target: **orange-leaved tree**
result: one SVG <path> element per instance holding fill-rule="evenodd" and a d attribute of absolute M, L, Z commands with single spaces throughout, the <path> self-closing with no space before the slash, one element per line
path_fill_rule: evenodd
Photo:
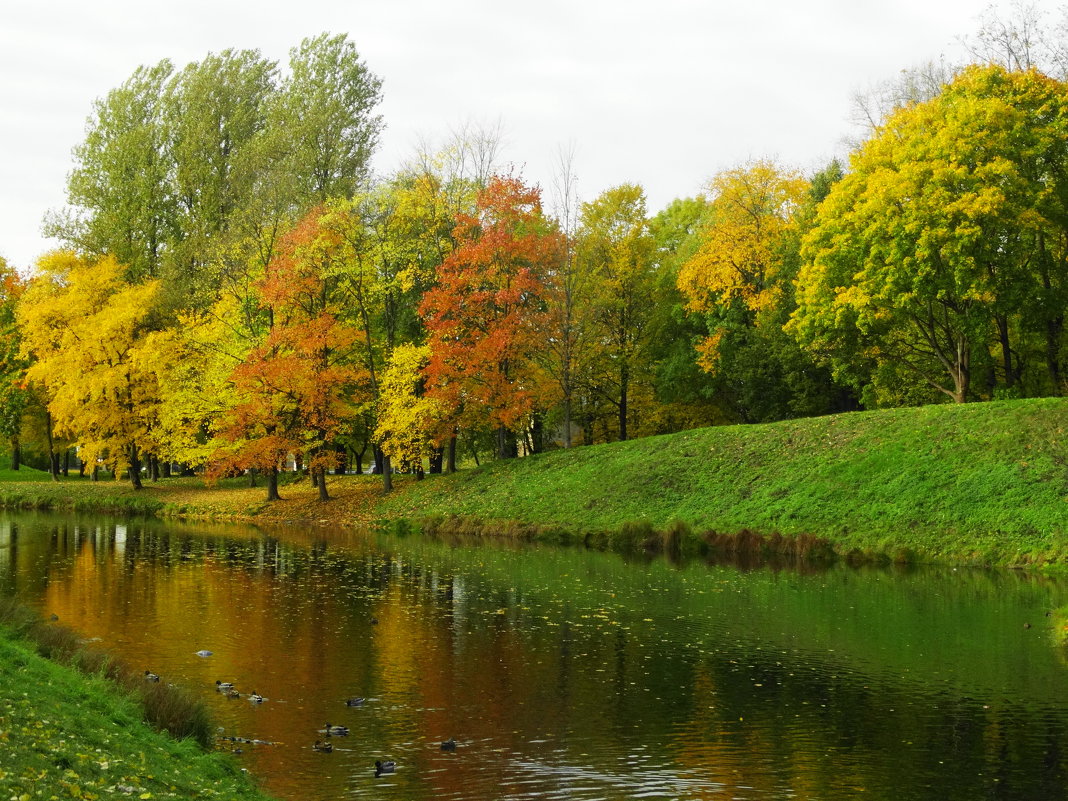
<path fill-rule="evenodd" d="M 561 253 L 560 234 L 542 214 L 539 189 L 526 186 L 518 177 L 493 176 L 478 196 L 474 214 L 460 214 L 454 236 L 457 245 L 438 269 L 437 283 L 425 293 L 420 309 L 432 354 L 425 370 L 428 396 L 438 401 L 454 421 L 467 425 L 488 424 L 497 430 L 499 456 L 515 456 L 513 431 L 533 412 L 540 391 L 533 356 L 543 344 L 549 279 Z"/>
<path fill-rule="evenodd" d="M 259 468 L 268 476 L 267 500 L 278 500 L 277 467 L 290 454 L 304 454 L 323 501 L 328 499 L 324 471 L 335 463 L 336 453 L 330 446 L 345 423 L 349 391 L 359 383 L 361 371 L 350 364 L 350 350 L 359 332 L 343 320 L 338 283 L 334 268 L 336 245 L 319 227 L 320 208 L 305 216 L 286 236 L 277 254 L 255 286 L 268 323 L 264 337 L 233 371 L 230 378 L 237 400 L 220 427 L 220 434 L 235 447 L 220 450 L 212 471 L 218 475 L 233 469 Z"/>

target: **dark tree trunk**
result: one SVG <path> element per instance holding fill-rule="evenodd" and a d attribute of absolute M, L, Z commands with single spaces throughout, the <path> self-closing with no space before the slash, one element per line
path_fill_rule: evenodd
<path fill-rule="evenodd" d="M 281 500 L 278 490 L 278 471 L 277 467 L 273 466 L 267 471 L 267 492 L 266 501 L 274 501 Z"/>
<path fill-rule="evenodd" d="M 172 468 L 170 460 L 166 458 L 162 465 L 162 474 L 163 478 L 172 478 Z"/>
<path fill-rule="evenodd" d="M 378 446 L 373 447 L 374 463 L 372 471 L 372 474 L 384 474 L 383 466 L 385 457 L 383 452 Z"/>
<path fill-rule="evenodd" d="M 136 490 L 141 490 L 143 487 L 140 474 L 142 465 L 139 452 L 135 445 L 129 445 L 128 456 L 129 461 L 128 466 L 132 487 Z"/>
<path fill-rule="evenodd" d="M 619 441 L 625 441 L 628 437 L 627 425 L 628 409 L 629 371 L 625 364 L 621 366 L 620 375 L 619 421 Z"/>
<path fill-rule="evenodd" d="M 1006 387 L 1010 388 L 1014 386 L 1016 382 L 1016 372 L 1013 366 L 1009 331 L 1008 318 L 1002 315 L 996 315 L 995 319 L 998 332 L 998 338 L 1001 349 L 1002 361 Z"/>
<path fill-rule="evenodd" d="M 294 454 L 294 472 L 298 473 L 302 472 L 303 468 L 303 459 L 302 454 L 296 453 L 298 454 Z"/>
<path fill-rule="evenodd" d="M 314 472 L 318 474 L 318 479 L 317 484 L 319 492 L 318 493 L 318 497 L 320 501 L 326 501 L 330 500 L 326 485 L 326 471 L 325 467 L 317 467 Z"/>
<path fill-rule="evenodd" d="M 248 471 L 249 483 L 249 488 L 254 488 L 257 486 L 256 473 L 256 469 L 251 467 Z"/>
<path fill-rule="evenodd" d="M 149 471 L 152 482 L 158 482 L 160 477 L 160 471 L 159 460 L 157 456 L 153 454 L 154 455 L 149 456 Z"/>
<path fill-rule="evenodd" d="M 357 452 L 353 451 L 352 455 L 355 461 L 355 470 L 356 474 L 361 475 L 363 474 L 362 461 L 362 452 Z"/>
<path fill-rule="evenodd" d="M 87 467 L 86 463 L 83 459 L 79 458 L 78 460 L 79 466 L 78 464 L 79 470 L 79 477 L 83 478 L 85 477 L 86 467 Z"/>
<path fill-rule="evenodd" d="M 449 440 L 447 454 L 447 470 L 450 474 L 456 472 L 456 453 L 457 439 L 455 435 L 452 435 Z"/>
<path fill-rule="evenodd" d="M 383 485 L 383 492 L 387 493 L 391 492 L 393 488 L 392 479 L 392 470 L 389 457 L 383 451 L 377 451 L 380 457 L 380 461 L 376 461 L 376 464 L 380 464 L 382 469 Z"/>
<path fill-rule="evenodd" d="M 536 413 L 532 415 L 531 432 L 531 453 L 535 454 L 544 452 L 545 448 L 545 433 L 544 418 L 541 413 Z"/>
<path fill-rule="evenodd" d="M 91 472 L 91 480 L 96 483 L 99 479 L 99 465 L 95 463 Z"/>
<path fill-rule="evenodd" d="M 1055 394 L 1059 395 L 1063 394 L 1061 366 L 1061 345 L 1065 324 L 1065 319 L 1063 315 L 1059 315 L 1046 322 L 1046 355 L 1047 367 Z"/>
<path fill-rule="evenodd" d="M 502 459 L 515 458 L 518 454 L 517 440 L 514 433 L 504 426 L 500 426 L 497 431 L 498 447 L 498 458 Z"/>
<path fill-rule="evenodd" d="M 70 458 L 71 450 L 69 447 L 64 452 L 63 460 L 62 473 L 65 478 L 69 477 Z"/>
<path fill-rule="evenodd" d="M 20 470 L 21 462 L 21 445 L 18 435 L 10 437 L 11 461 L 11 470 L 16 471 Z"/>
<path fill-rule="evenodd" d="M 347 472 L 348 464 L 348 451 L 343 445 L 337 444 L 335 446 L 336 458 L 336 464 L 334 470 L 334 475 L 343 475 Z"/>
<path fill-rule="evenodd" d="M 46 432 L 48 448 L 49 471 L 53 481 L 58 481 L 57 460 L 54 450 L 53 425 L 51 414 L 47 410 L 45 414 Z"/>
<path fill-rule="evenodd" d="M 435 448 L 429 460 L 429 473 L 434 474 L 438 474 L 442 473 L 443 462 L 444 458 L 444 446 Z"/>

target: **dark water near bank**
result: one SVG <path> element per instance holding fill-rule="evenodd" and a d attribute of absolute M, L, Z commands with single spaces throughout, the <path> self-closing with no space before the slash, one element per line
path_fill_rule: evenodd
<path fill-rule="evenodd" d="M 1068 585 L 1015 572 L 833 568 L 808 572 L 628 561 L 614 555 L 494 544 L 459 546 L 417 538 L 391 539 L 370 534 L 287 532 L 272 537 L 248 530 L 21 515 L 0 518 L 0 594 L 13 594 L 120 655 L 132 666 L 204 694 L 226 734 L 271 741 L 276 745 L 246 745 L 240 759 L 279 798 L 516 799 L 1051 799 L 1068 797 L 1068 654 L 1056 642 L 1052 610 L 1068 603 Z M 328 755 L 310 750 L 327 721 L 351 728 Z M 212 689 L 217 678 L 267 697 L 261 705 L 223 698 Z M 374 779 L 373 762 L 396 759 L 396 774 Z M 456 752 L 443 752 L 438 743 L 454 736 Z M 352 695 L 367 697 L 362 708 L 343 704 Z"/>

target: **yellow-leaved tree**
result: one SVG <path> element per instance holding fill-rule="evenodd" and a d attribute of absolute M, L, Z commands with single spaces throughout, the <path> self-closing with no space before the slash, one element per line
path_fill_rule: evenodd
<path fill-rule="evenodd" d="M 777 307 L 796 270 L 797 228 L 794 215 L 806 196 L 808 182 L 797 172 L 783 168 L 770 161 L 761 160 L 722 172 L 711 180 L 709 220 L 702 232 L 702 241 L 695 254 L 680 267 L 677 285 L 686 298 L 689 311 L 707 315 L 710 335 L 698 346 L 699 364 L 710 373 L 717 370 L 722 339 L 730 328 L 759 326 L 760 315 Z"/>
<path fill-rule="evenodd" d="M 123 280 L 124 269 L 111 255 L 94 260 L 69 251 L 54 251 L 40 258 L 29 286 L 20 301 L 17 314 L 23 334 L 22 352 L 33 360 L 27 379 L 44 387 L 57 433 L 74 441 L 83 460 L 93 463 L 101 458 L 117 467 L 127 465 L 133 486 L 139 490 L 142 453 L 151 448 L 158 403 L 156 376 L 142 366 L 147 361 L 141 352 L 151 325 L 159 290 L 158 280 L 132 285 Z"/>
<path fill-rule="evenodd" d="M 430 359 L 430 347 L 405 344 L 395 348 L 381 380 L 377 424 L 375 435 L 382 449 L 392 462 L 404 469 L 416 469 L 422 464 L 422 460 L 431 456 L 437 446 L 434 439 L 442 434 L 440 430 L 444 416 L 444 409 L 438 400 L 422 394 L 423 377 L 422 371 Z"/>

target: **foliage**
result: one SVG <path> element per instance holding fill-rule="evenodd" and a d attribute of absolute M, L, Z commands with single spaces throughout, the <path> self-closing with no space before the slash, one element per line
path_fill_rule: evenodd
<path fill-rule="evenodd" d="M 394 350 L 389 365 L 382 378 L 378 417 L 375 435 L 383 450 L 401 470 L 410 470 L 432 455 L 434 450 L 433 435 L 439 430 L 442 413 L 439 402 L 423 392 L 423 370 L 430 358 L 430 350 L 427 346 L 401 345 Z"/>
<path fill-rule="evenodd" d="M 536 385 L 533 358 L 540 342 L 548 275 L 559 255 L 559 238 L 541 214 L 540 193 L 513 177 L 494 176 L 478 197 L 476 214 L 461 214 L 454 235 L 458 244 L 438 270 L 438 282 L 424 294 L 419 310 L 427 329 L 431 355 L 426 371 L 428 396 L 439 402 L 448 414 L 467 421 L 484 422 L 501 429 L 514 429 L 535 407 L 540 388 Z"/>
<path fill-rule="evenodd" d="M 1000 350 L 1000 382 L 1012 388 L 1019 373 L 1013 327 L 1026 322 L 1026 307 L 1046 309 L 1036 335 L 1046 335 L 1051 379 L 1059 382 L 1065 292 L 1063 278 L 1051 265 L 1063 261 L 1065 208 L 1061 173 L 1065 158 L 1066 91 L 1062 85 L 1035 72 L 1007 73 L 998 67 L 968 68 L 935 99 L 900 111 L 889 120 L 884 131 L 852 156 L 850 173 L 831 190 L 806 241 L 792 329 L 800 341 L 846 376 L 860 358 L 897 365 L 960 403 L 970 397 L 975 358 L 995 347 Z"/>
<path fill-rule="evenodd" d="M 91 464 L 102 458 L 112 464 L 129 463 L 133 483 L 138 485 L 141 452 L 151 449 L 157 399 L 155 376 L 141 367 L 145 363 L 140 353 L 152 323 L 153 307 L 159 295 L 159 283 L 128 284 L 123 281 L 123 268 L 114 258 L 86 259 L 66 251 L 56 251 L 41 258 L 37 273 L 19 304 L 18 315 L 23 334 L 23 352 L 34 359 L 26 377 L 48 389 L 48 406 L 58 432 L 76 441 L 83 459 Z"/>
<path fill-rule="evenodd" d="M 255 286 L 263 309 L 267 310 L 271 324 L 262 341 L 255 345 L 229 376 L 237 402 L 220 424 L 220 435 L 237 446 L 218 453 L 212 471 L 221 475 L 233 469 L 254 468 L 273 472 L 289 453 L 310 454 L 309 467 L 319 471 L 333 465 L 335 455 L 326 446 L 336 438 L 345 418 L 345 393 L 359 380 L 359 372 L 347 363 L 346 357 L 358 333 L 340 319 L 340 299 L 331 273 L 333 252 L 320 235 L 317 210 L 311 213 L 285 237 L 281 251 Z"/>

